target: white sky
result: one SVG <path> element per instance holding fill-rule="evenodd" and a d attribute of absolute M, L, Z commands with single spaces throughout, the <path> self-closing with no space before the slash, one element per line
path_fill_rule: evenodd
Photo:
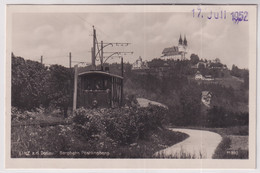
<path fill-rule="evenodd" d="M 106 51 L 133 51 L 134 55 L 128 55 L 124 57 L 124 61 L 134 62 L 140 56 L 145 60 L 149 60 L 160 57 L 163 49 L 167 47 L 177 46 L 180 34 L 186 35 L 189 50 L 188 59 L 191 53 L 198 54 L 200 58 L 212 59 L 219 58 L 223 64 L 227 64 L 229 68 L 234 64 L 241 68 L 248 68 L 249 40 L 249 26 L 247 22 L 242 22 L 235 24 L 232 22 L 230 14 L 227 14 L 227 19 L 209 20 L 205 17 L 203 19 L 197 18 L 193 18 L 192 13 L 32 13 L 17 13 L 13 15 L 12 32 L 12 50 L 16 56 L 21 56 L 25 58 L 40 61 L 40 56 L 43 55 L 43 61 L 47 64 L 59 64 L 69 67 L 69 61 L 68 55 L 71 51 L 73 61 L 91 61 L 91 55 L 90 50 L 92 46 L 92 25 L 95 25 L 97 32 L 97 37 L 98 41 L 111 42 L 129 42 L 132 44 L 126 47 L 107 47 Z M 118 58 L 107 62 L 120 62 Z"/>

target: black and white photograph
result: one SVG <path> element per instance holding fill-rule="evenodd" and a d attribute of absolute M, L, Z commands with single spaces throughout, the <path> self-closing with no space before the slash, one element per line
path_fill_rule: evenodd
<path fill-rule="evenodd" d="M 67 5 L 8 5 L 7 10 L 8 41 L 7 68 L 8 103 L 6 118 L 8 122 L 7 154 L 13 163 L 24 159 L 38 161 L 43 159 L 80 161 L 97 159 L 103 161 L 124 160 L 149 160 L 172 163 L 182 160 L 184 169 L 186 161 L 209 161 L 212 167 L 222 167 L 214 161 L 233 162 L 233 169 L 235 161 L 240 161 L 236 168 L 247 167 L 253 168 L 255 164 L 256 105 L 255 101 L 256 49 L 256 5 L 231 6 L 209 5 L 170 6 L 122 5 L 100 6 L 81 5 L 77 6 Z M 175 168 L 174 163 L 169 168 Z"/>

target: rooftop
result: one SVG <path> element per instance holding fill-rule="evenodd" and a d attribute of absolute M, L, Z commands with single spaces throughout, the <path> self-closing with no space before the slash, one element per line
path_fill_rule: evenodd
<path fill-rule="evenodd" d="M 179 55 L 180 54 L 179 49 L 177 46 L 172 46 L 174 47 L 165 48 L 162 53 L 164 57 L 165 56 L 170 56 Z"/>

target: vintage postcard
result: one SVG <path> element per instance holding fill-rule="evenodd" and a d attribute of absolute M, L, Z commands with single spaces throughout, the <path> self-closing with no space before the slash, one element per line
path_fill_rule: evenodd
<path fill-rule="evenodd" d="M 257 5 L 108 5 L 6 5 L 7 16 L 6 93 L 6 129 L 6 168 L 40 169 L 51 168 L 92 169 L 203 169 L 212 168 L 229 169 L 256 168 L 256 53 Z"/>

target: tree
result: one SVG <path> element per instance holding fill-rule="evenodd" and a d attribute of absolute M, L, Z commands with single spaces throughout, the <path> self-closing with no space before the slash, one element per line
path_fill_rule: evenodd
<path fill-rule="evenodd" d="M 191 64 L 194 65 L 198 63 L 199 61 L 199 56 L 195 54 L 191 54 L 190 59 Z"/>
<path fill-rule="evenodd" d="M 215 61 L 215 63 L 221 63 L 220 59 L 218 58 L 216 58 Z"/>
<path fill-rule="evenodd" d="M 72 98 L 73 92 L 73 72 L 71 69 L 64 67 L 60 65 L 53 65 L 48 69 L 50 70 L 49 89 L 49 99 L 51 100 L 51 104 L 60 108 L 64 112 L 64 116 L 66 119 L 67 115 L 68 107 L 72 105 L 72 101 L 73 97 Z"/>
<path fill-rule="evenodd" d="M 12 92 L 12 106 L 14 106 L 24 110 L 28 110 L 33 109 L 42 105 L 44 106 L 44 105 L 48 103 L 46 95 L 47 88 L 48 74 L 47 68 L 45 66 L 38 62 L 29 60 L 25 60 L 21 57 L 16 57 L 12 54 L 12 84 L 11 88 Z"/>
<path fill-rule="evenodd" d="M 199 63 L 198 65 L 198 69 L 205 69 L 206 68 L 204 63 Z"/>
<path fill-rule="evenodd" d="M 233 76 L 240 77 L 241 77 L 241 72 L 239 71 L 241 71 L 238 67 L 233 64 L 232 67 L 230 74 Z"/>
<path fill-rule="evenodd" d="M 209 109 L 208 112 L 207 117 L 208 115 L 208 122 L 207 126 L 210 127 L 226 127 L 226 124 L 230 122 L 227 122 L 227 120 L 228 114 L 226 110 L 222 107 L 213 106 L 213 108 Z"/>
<path fill-rule="evenodd" d="M 197 125 L 200 121 L 201 106 L 200 93 L 201 93 L 198 87 L 190 85 L 184 87 L 181 92 L 180 95 L 181 110 L 183 115 L 182 119 L 183 125 Z"/>
<path fill-rule="evenodd" d="M 249 89 L 249 71 L 245 69 L 242 77 L 243 77 L 244 81 L 243 83 L 243 87 L 246 89 Z"/>

